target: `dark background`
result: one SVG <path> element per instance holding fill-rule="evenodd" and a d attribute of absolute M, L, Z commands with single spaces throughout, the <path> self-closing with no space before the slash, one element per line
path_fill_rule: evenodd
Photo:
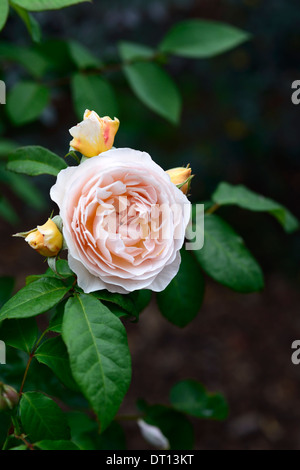
<path fill-rule="evenodd" d="M 139 0 L 97 0 L 92 4 L 84 4 L 57 12 L 36 14 L 45 37 L 72 38 L 82 42 L 104 61 L 117 61 L 117 41 L 128 40 L 155 47 L 170 27 L 179 20 L 190 18 L 214 19 L 230 23 L 253 34 L 252 41 L 228 53 L 209 60 L 190 60 L 171 58 L 168 69 L 180 88 L 183 98 L 183 110 L 180 127 L 174 127 L 147 109 L 134 97 L 121 72 L 109 75 L 117 92 L 121 126 L 115 142 L 117 147 L 126 146 L 147 151 L 165 169 L 190 162 L 196 176 L 193 181 L 192 196 L 193 202 L 207 200 L 219 182 L 240 183 L 285 205 L 299 218 L 300 166 L 300 107 L 291 103 L 291 83 L 299 78 L 300 46 L 300 8 L 298 0 L 154 0 L 150 2 Z M 248 246 L 262 265 L 266 275 L 266 290 L 261 294 L 239 295 L 208 280 L 204 305 L 196 320 L 183 330 L 176 329 L 160 316 L 153 301 L 142 316 L 138 324 L 128 324 L 129 342 L 133 357 L 133 379 L 130 391 L 122 407 L 124 413 L 135 412 L 135 398 L 142 397 L 151 402 L 167 402 L 169 389 L 177 381 L 187 378 L 199 379 L 210 391 L 222 391 L 229 401 L 230 415 L 226 423 L 196 421 L 197 449 L 298 449 L 300 445 L 300 368 L 291 363 L 291 343 L 300 337 L 299 301 L 300 259 L 300 234 L 286 235 L 270 216 L 229 208 L 220 212 L 245 239 Z M 62 155 L 66 153 L 69 141 L 68 128 L 77 122 L 68 87 L 53 91 L 51 104 L 38 122 L 15 129 L 3 118 L 0 124 L 0 134 L 23 145 L 43 145 Z M 44 272 L 43 259 L 24 246 L 22 241 L 10 238 L 11 233 L 33 227 L 46 219 L 50 211 L 37 214 L 14 197 L 7 188 L 1 188 L 13 201 L 21 220 L 15 228 L 0 220 L 0 275 L 15 275 L 18 287 L 24 285 L 25 275 Z M 17 18 L 11 17 L 1 36 L 23 45 L 30 41 L 24 27 Z M 146 448 L 133 423 L 126 425 L 129 449 Z M 54 181 L 50 178 L 38 178 L 37 183 L 46 195 Z M 8 88 L 19 78 L 19 71 L 12 68 L 8 75 Z"/>

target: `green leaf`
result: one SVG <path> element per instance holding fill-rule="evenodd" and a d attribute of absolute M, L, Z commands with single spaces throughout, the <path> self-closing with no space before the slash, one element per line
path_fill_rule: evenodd
<path fill-rule="evenodd" d="M 89 50 L 79 43 L 75 41 L 69 41 L 68 44 L 70 55 L 75 65 L 80 69 L 97 68 L 102 65 L 99 59 L 92 54 Z"/>
<path fill-rule="evenodd" d="M 55 176 L 63 169 L 65 169 L 67 166 L 63 159 L 52 152 L 40 146 L 28 146 L 24 147 L 21 147 L 11 154 L 9 158 L 9 162 L 7 164 L 7 169 L 19 173 L 23 173 L 31 176 L 35 176 L 43 174 L 49 174 Z"/>
<path fill-rule="evenodd" d="M 14 3 L 30 11 L 43 11 L 59 9 L 81 3 L 87 2 L 91 2 L 91 0 L 14 0 Z"/>
<path fill-rule="evenodd" d="M 10 140 L 6 139 L 1 139 L 0 142 L 0 158 L 6 159 L 10 153 L 18 147 L 18 145 L 14 142 Z"/>
<path fill-rule="evenodd" d="M 223 420 L 227 418 L 228 414 L 228 406 L 224 397 L 220 394 L 209 394 L 203 385 L 196 381 L 192 380 L 185 380 L 176 384 L 170 391 L 170 401 L 173 407 L 179 411 L 189 414 L 198 418 L 205 418 L 219 420 Z"/>
<path fill-rule="evenodd" d="M 193 427 L 189 420 L 181 413 L 161 405 L 146 406 L 146 413 L 143 419 L 150 424 L 158 427 L 169 441 L 171 450 L 186 450 L 193 449 L 194 445 L 194 434 Z"/>
<path fill-rule="evenodd" d="M 91 417 L 86 414 L 82 412 L 76 411 L 71 412 L 67 413 L 67 418 L 69 426 L 71 430 L 71 437 L 74 441 L 76 437 L 84 433 L 93 432 L 97 432 L 98 426 L 97 422 L 91 419 Z"/>
<path fill-rule="evenodd" d="M 34 444 L 35 447 L 41 450 L 47 451 L 50 450 L 55 450 L 60 451 L 65 450 L 67 451 L 80 450 L 78 446 L 74 443 L 70 441 L 64 440 L 44 440 Z"/>
<path fill-rule="evenodd" d="M 224 182 L 220 183 L 213 195 L 212 198 L 214 202 L 220 205 L 235 205 L 248 210 L 260 212 L 267 212 L 274 216 L 287 232 L 291 233 L 298 229 L 299 229 L 299 222 L 285 207 L 271 199 L 269 199 L 254 192 L 242 185 L 238 185 L 234 186 Z"/>
<path fill-rule="evenodd" d="M 55 312 L 49 323 L 49 328 L 48 326 L 49 331 L 52 331 L 61 334 L 62 332 L 62 327 L 64 312 L 65 305 L 65 301 L 61 301 L 54 309 L 54 313 Z"/>
<path fill-rule="evenodd" d="M 45 73 L 52 63 L 41 53 L 36 50 L 23 47 L 7 42 L 1 41 L 0 44 L 0 52 L 1 60 L 4 61 L 6 60 L 16 62 L 22 65 L 33 77 L 37 78 L 41 78 Z"/>
<path fill-rule="evenodd" d="M 232 227 L 219 217 L 214 215 L 210 215 L 205 218 L 205 227 L 204 231 L 205 239 L 203 248 L 193 252 L 204 270 L 209 275 L 218 282 L 236 291 L 248 293 L 261 290 L 264 286 L 263 274 L 260 267 L 245 245 L 242 239 L 232 228 Z"/>
<path fill-rule="evenodd" d="M 50 97 L 48 88 L 42 85 L 32 82 L 19 82 L 9 92 L 7 99 L 7 112 L 12 122 L 16 125 L 23 125 L 37 119 L 47 105 Z"/>
<path fill-rule="evenodd" d="M 41 450 L 80 450 L 78 446 L 71 441 L 42 441 L 34 443 L 34 446 Z"/>
<path fill-rule="evenodd" d="M 101 116 L 107 115 L 113 118 L 118 113 L 117 104 L 113 88 L 107 80 L 99 76 L 92 76 L 84 75 L 77 73 L 72 76 L 71 84 L 73 100 L 75 108 L 78 118 L 82 120 L 85 109 L 90 109 L 96 111 Z"/>
<path fill-rule="evenodd" d="M 189 58 L 203 58 L 212 57 L 227 51 L 241 44 L 250 38 L 249 34 L 239 29 L 224 23 L 213 21 L 193 19 L 181 22 L 177 24 L 168 32 L 160 45 L 159 49 L 164 53 L 170 53 Z"/>
<path fill-rule="evenodd" d="M 13 291 L 14 285 L 15 283 L 14 278 L 6 276 L 2 276 L 4 277 L 0 277 L 0 308 L 6 303 L 11 296 Z"/>
<path fill-rule="evenodd" d="M 138 317 L 139 313 L 132 298 L 128 295 L 124 295 L 116 293 L 111 293 L 106 290 L 100 290 L 102 291 L 97 291 L 93 293 L 94 296 L 99 299 L 108 303 L 108 309 L 110 303 L 116 304 L 128 313 L 136 317 Z"/>
<path fill-rule="evenodd" d="M 13 225 L 15 225 L 19 220 L 19 218 L 14 209 L 10 203 L 7 199 L 1 196 L 0 197 L 0 217 L 1 217 L 6 220 Z"/>
<path fill-rule="evenodd" d="M 139 44 L 125 41 L 121 41 L 119 44 L 119 52 L 121 57 L 123 61 L 136 61 L 141 60 L 141 61 L 150 59 L 154 57 L 156 52 L 152 49 L 146 46 Z"/>
<path fill-rule="evenodd" d="M 135 291 L 127 295 L 134 301 L 135 307 L 139 314 L 147 307 L 151 300 L 152 296 L 152 291 L 146 289 L 142 289 L 142 290 Z"/>
<path fill-rule="evenodd" d="M 101 424 L 101 432 L 105 430 L 115 415 L 128 389 L 131 378 L 131 360 L 127 342 L 126 332 L 120 320 L 93 296 L 79 295 L 67 301 L 63 323 L 63 337 L 69 353 L 73 376 L 96 413 Z"/>
<path fill-rule="evenodd" d="M 123 429 L 119 423 L 114 420 L 107 429 L 99 436 L 97 436 L 96 443 L 96 450 L 126 450 L 126 439 L 125 434 Z"/>
<path fill-rule="evenodd" d="M 28 11 L 12 2 L 11 3 L 11 4 L 14 9 L 24 23 L 33 41 L 39 43 L 41 40 L 42 35 L 39 23 L 36 20 Z"/>
<path fill-rule="evenodd" d="M 23 200 L 29 205 L 34 208 L 38 210 L 45 208 L 45 200 L 43 195 L 32 182 L 24 176 L 15 174 L 11 172 L 7 171 L 3 168 L 2 164 L 0 164 L 0 181 L 5 183 Z"/>
<path fill-rule="evenodd" d="M 9 9 L 9 5 L 8 0 L 0 0 L 0 31 L 2 30 L 6 23 L 8 17 Z"/>
<path fill-rule="evenodd" d="M 9 450 L 14 451 L 23 451 L 27 450 L 27 446 L 25 445 L 21 445 L 14 447 L 9 449 Z"/>
<path fill-rule="evenodd" d="M 159 308 L 164 317 L 172 323 L 179 327 L 184 327 L 193 320 L 199 311 L 203 301 L 204 291 L 204 279 L 199 265 L 189 252 L 182 250 L 181 253 L 181 265 L 178 273 L 165 290 L 157 294 L 157 300 Z"/>
<path fill-rule="evenodd" d="M 76 391 L 78 388 L 72 376 L 70 366 L 68 353 L 65 345 L 62 340 L 61 335 L 47 340 L 39 346 L 35 354 L 35 356 L 38 362 L 46 365 L 50 368 L 59 379 L 66 387 Z"/>
<path fill-rule="evenodd" d="M 23 394 L 20 403 L 20 415 L 22 426 L 32 442 L 35 442 L 43 440 L 67 440 L 70 438 L 70 434 L 66 417 L 58 405 L 50 398 L 38 392 L 28 392 Z"/>
<path fill-rule="evenodd" d="M 179 122 L 181 109 L 181 98 L 176 85 L 168 74 L 158 64 L 145 62 L 141 62 L 123 66 L 124 72 L 132 89 L 138 98 L 148 107 L 175 125 Z"/>
<path fill-rule="evenodd" d="M 0 336 L 5 342 L 8 345 L 26 352 L 29 356 L 37 340 L 38 336 L 38 330 L 35 318 L 29 318 L 25 319 L 8 320 L 3 323 L 0 328 Z"/>
<path fill-rule="evenodd" d="M 0 311 L 0 322 L 8 318 L 28 318 L 46 312 L 59 302 L 64 296 L 70 288 L 65 286 L 62 281 L 54 278 L 44 278 L 30 284 L 21 289 L 19 292 L 4 304 Z"/>
<path fill-rule="evenodd" d="M 63 259 L 57 259 L 56 264 L 56 273 L 51 270 L 51 268 L 46 271 L 46 275 L 54 275 L 57 277 L 63 278 L 67 278 L 74 277 L 75 275 L 73 271 L 70 268 L 67 261 Z M 62 231 L 62 227 L 58 227 L 60 231 Z M 55 218 L 53 218 L 54 223 L 55 222 Z"/>

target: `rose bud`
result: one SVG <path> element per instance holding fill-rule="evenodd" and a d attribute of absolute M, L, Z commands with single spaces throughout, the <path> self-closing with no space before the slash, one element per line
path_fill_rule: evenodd
<path fill-rule="evenodd" d="M 40 254 L 46 257 L 56 257 L 62 248 L 63 244 L 63 238 L 62 234 L 54 222 L 50 218 L 45 224 L 34 229 L 28 232 L 18 233 L 13 236 L 19 237 L 23 237 L 28 244 Z"/>
<path fill-rule="evenodd" d="M 70 133 L 73 139 L 70 143 L 71 148 L 79 152 L 86 157 L 91 157 L 99 155 L 101 153 L 111 149 L 114 143 L 114 139 L 119 127 L 120 121 L 115 117 L 113 121 L 110 117 L 105 116 L 101 119 L 95 111 L 86 110 L 84 114 L 84 120 L 69 130 Z"/>
<path fill-rule="evenodd" d="M 190 188 L 190 184 L 191 180 L 193 177 L 193 175 L 191 175 L 192 170 L 188 167 L 184 168 L 185 167 L 178 167 L 166 171 L 166 173 L 170 176 L 172 183 L 173 183 L 185 194 L 187 194 Z"/>
<path fill-rule="evenodd" d="M 11 410 L 17 406 L 19 401 L 19 395 L 15 389 L 10 386 L 4 384 L 0 382 L 0 412 L 3 411 Z"/>

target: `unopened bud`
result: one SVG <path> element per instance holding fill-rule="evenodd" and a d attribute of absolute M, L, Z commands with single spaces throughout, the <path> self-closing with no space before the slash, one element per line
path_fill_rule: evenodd
<path fill-rule="evenodd" d="M 19 401 L 19 395 L 16 390 L 12 387 L 4 384 L 0 382 L 0 412 L 2 411 L 6 411 L 11 410 L 17 406 Z"/>
<path fill-rule="evenodd" d="M 193 177 L 191 168 L 187 167 L 186 168 L 182 167 L 176 167 L 178 168 L 174 168 L 167 171 L 165 172 L 170 176 L 172 183 L 173 183 L 185 194 L 187 194 L 189 190 L 192 177 Z"/>
<path fill-rule="evenodd" d="M 62 248 L 63 244 L 63 238 L 62 234 L 52 219 L 48 219 L 48 220 L 45 224 L 27 232 L 18 233 L 13 236 L 19 237 L 23 237 L 28 244 L 40 254 L 46 257 L 56 257 Z"/>
<path fill-rule="evenodd" d="M 108 116 L 100 117 L 95 111 L 86 110 L 84 114 L 84 120 L 70 129 L 70 133 L 74 139 L 70 143 L 71 148 L 79 152 L 86 157 L 91 157 L 96 156 L 112 148 L 115 136 L 119 128 L 120 123 L 117 118 L 112 119 Z"/>

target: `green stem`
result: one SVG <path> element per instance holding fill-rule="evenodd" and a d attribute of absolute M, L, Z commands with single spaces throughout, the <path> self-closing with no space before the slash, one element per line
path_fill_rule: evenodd
<path fill-rule="evenodd" d="M 21 433 L 20 427 L 19 424 L 17 417 L 18 416 L 12 415 L 11 417 L 15 432 L 14 434 L 20 435 Z"/>

